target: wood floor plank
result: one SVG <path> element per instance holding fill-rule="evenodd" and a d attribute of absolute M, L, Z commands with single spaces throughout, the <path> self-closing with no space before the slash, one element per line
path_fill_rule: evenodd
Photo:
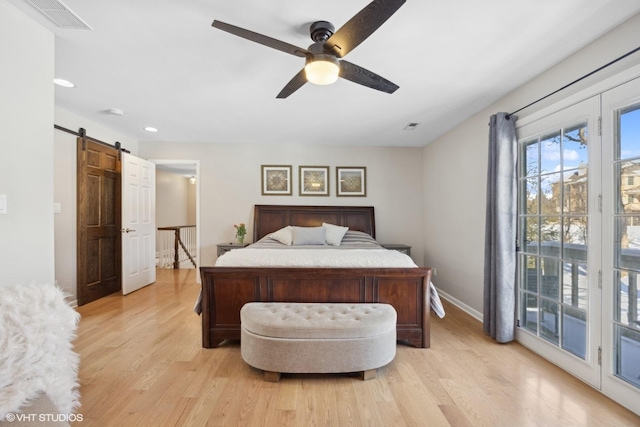
<path fill-rule="evenodd" d="M 295 411 L 297 407 L 297 403 L 298 399 L 297 395 L 300 384 L 301 379 L 288 378 L 287 380 L 279 383 L 278 391 L 279 391 L 275 409 L 283 411 Z"/>
<path fill-rule="evenodd" d="M 378 371 L 376 380 L 363 381 L 353 374 L 283 374 L 279 383 L 264 382 L 262 372 L 248 365 L 241 359 L 239 342 L 228 342 L 215 349 L 202 349 L 201 344 L 201 318 L 192 311 L 199 290 L 195 270 L 158 269 L 157 282 L 126 296 L 115 294 L 78 308 L 81 318 L 74 349 L 81 355 L 79 376 L 83 421 L 73 425 L 88 426 L 286 426 L 518 426 L 603 425 L 621 427 L 640 425 L 640 418 L 580 381 L 518 344 L 498 345 L 482 334 L 482 324 L 443 300 L 447 314 L 443 320 L 432 316 L 431 349 L 420 349 L 398 344 L 396 358 Z"/>
<path fill-rule="evenodd" d="M 337 416 L 341 426 L 357 426 L 364 425 L 360 417 L 357 400 L 357 394 L 352 381 L 340 381 L 336 383 L 335 392 L 337 403 Z"/>

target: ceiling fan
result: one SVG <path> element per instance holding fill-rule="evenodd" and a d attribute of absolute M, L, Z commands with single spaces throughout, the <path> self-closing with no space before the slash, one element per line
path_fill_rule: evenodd
<path fill-rule="evenodd" d="M 359 66 L 341 59 L 354 49 L 374 32 L 402 6 L 406 0 L 374 0 L 354 16 L 336 32 L 332 23 L 325 21 L 317 21 L 310 25 L 310 35 L 314 43 L 307 49 L 301 48 L 264 35 L 216 20 L 212 22 L 213 27 L 260 44 L 306 59 L 304 68 L 293 77 L 276 97 L 286 98 L 308 82 L 324 85 L 333 83 L 340 77 L 373 89 L 392 94 L 399 86 L 370 71 Z"/>

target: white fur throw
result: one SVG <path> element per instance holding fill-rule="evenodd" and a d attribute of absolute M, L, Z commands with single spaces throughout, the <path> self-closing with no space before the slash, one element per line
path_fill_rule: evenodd
<path fill-rule="evenodd" d="M 73 350 L 73 341 L 80 315 L 65 302 L 63 291 L 52 284 L 0 285 L 0 422 L 11 412 L 17 412 L 42 392 L 47 394 L 61 414 L 71 414 L 79 406 L 78 375 L 79 357 Z"/>

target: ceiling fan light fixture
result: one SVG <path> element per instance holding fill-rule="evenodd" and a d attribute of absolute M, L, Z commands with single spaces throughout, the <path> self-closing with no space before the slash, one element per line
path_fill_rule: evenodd
<path fill-rule="evenodd" d="M 305 72 L 307 80 L 311 83 L 318 85 L 329 85 L 335 83 L 339 76 L 340 66 L 338 60 L 333 55 L 323 54 L 318 54 L 307 60 L 305 67 Z"/>

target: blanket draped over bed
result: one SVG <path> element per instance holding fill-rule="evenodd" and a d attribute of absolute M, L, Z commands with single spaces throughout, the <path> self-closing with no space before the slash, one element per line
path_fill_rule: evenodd
<path fill-rule="evenodd" d="M 253 301 L 366 303 L 383 302 L 393 305 L 398 313 L 397 334 L 399 340 L 407 341 L 417 347 L 429 347 L 429 313 L 431 307 L 441 318 L 444 314 L 435 288 L 431 282 L 431 269 L 418 267 L 408 255 L 383 248 L 374 238 L 373 207 L 332 207 L 268 206 L 256 205 L 254 221 L 254 243 L 247 248 L 230 251 L 219 257 L 214 267 L 201 267 L 202 291 L 194 310 L 202 315 L 204 348 L 216 347 L 224 339 L 239 339 L 239 310 L 245 303 Z M 288 241 L 271 237 L 272 233 L 292 226 L 313 227 L 321 226 L 325 220 L 349 229 L 336 245 Z"/>

